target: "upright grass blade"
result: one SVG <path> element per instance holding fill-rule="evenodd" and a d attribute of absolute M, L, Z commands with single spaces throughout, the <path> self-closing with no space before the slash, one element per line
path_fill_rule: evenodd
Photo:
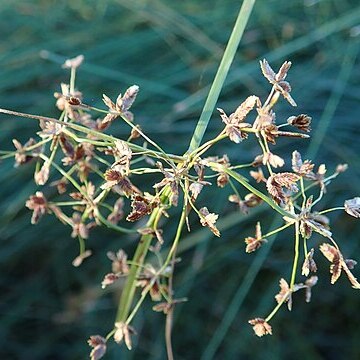
<path fill-rule="evenodd" d="M 255 0 L 244 0 L 239 12 L 237 19 L 227 45 L 222 59 L 212 84 L 204 106 L 191 140 L 188 152 L 191 152 L 199 146 L 201 142 L 209 122 L 212 113 L 214 109 L 228 72 L 231 64 L 233 60 L 247 23 L 253 8 Z"/>

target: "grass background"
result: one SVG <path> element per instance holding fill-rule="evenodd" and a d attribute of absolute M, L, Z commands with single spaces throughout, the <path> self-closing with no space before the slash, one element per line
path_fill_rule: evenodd
<path fill-rule="evenodd" d="M 3 0 L 0 4 L 0 107 L 57 117 L 52 93 L 59 90 L 59 83 L 68 81 L 68 73 L 59 66 L 65 58 L 83 54 L 86 60 L 78 75 L 77 85 L 84 93 L 86 102 L 99 106 L 102 92 L 113 98 L 134 82 L 142 88 L 133 110 L 144 131 L 172 153 L 183 153 L 187 147 L 241 3 L 233 0 L 183 1 L 97 1 Z M 359 294 L 342 278 L 334 287 L 329 284 L 328 264 L 318 256 L 320 282 L 314 290 L 312 303 L 306 304 L 296 295 L 293 312 L 282 309 L 273 321 L 274 336 L 257 339 L 246 321 L 250 318 L 267 314 L 273 306 L 279 278 L 290 276 L 292 252 L 291 234 L 283 233 L 256 254 L 245 255 L 243 239 L 251 233 L 259 217 L 265 230 L 278 221 L 274 214 L 263 207 L 247 216 L 240 215 L 226 199 L 230 190 L 218 191 L 209 188 L 202 198 L 203 204 L 222 215 L 220 225 L 223 236 L 215 240 L 206 229 L 196 229 L 189 235 L 185 233 L 180 245 L 182 261 L 178 268 L 175 282 L 176 296 L 189 296 L 189 302 L 177 308 L 173 339 L 176 359 L 302 359 L 353 359 L 360 357 L 358 320 Z M 219 106 L 230 112 L 249 94 L 266 95 L 269 85 L 259 72 L 258 60 L 265 57 L 277 68 L 285 59 L 294 62 L 289 77 L 298 106 L 295 111 L 283 102 L 278 109 L 278 123 L 293 114 L 306 113 L 313 117 L 313 135 L 310 141 L 284 140 L 279 142 L 277 153 L 290 154 L 295 148 L 312 157 L 315 163 L 327 162 L 330 171 L 339 163 L 347 162 L 351 168 L 331 186 L 322 207 L 340 205 L 344 200 L 360 194 L 359 131 L 360 68 L 358 60 L 360 7 L 357 1 L 315 0 L 300 1 L 268 0 L 256 4 L 219 101 Z M 84 359 L 90 351 L 85 341 L 92 333 L 104 334 L 112 327 L 119 291 L 104 293 L 100 287 L 102 276 L 111 269 L 105 252 L 123 247 L 131 254 L 135 242 L 104 229 L 97 229 L 87 243 L 95 254 L 77 270 L 70 263 L 77 254 L 78 245 L 70 236 L 70 230 L 48 216 L 36 226 L 30 226 L 30 212 L 24 208 L 25 200 L 37 190 L 32 181 L 32 165 L 14 170 L 12 160 L 0 163 L 0 287 L 0 356 L 5 359 Z M 149 301 L 134 321 L 138 334 L 134 351 L 129 352 L 115 344 L 109 346 L 108 359 L 166 359 L 163 340 L 164 320 L 161 314 L 152 313 Z M 346 256 L 359 259 L 359 222 L 341 213 L 331 215 L 333 231 Z M 38 130 L 36 122 L 0 115 L 0 143 L 2 149 L 10 149 L 12 138 L 25 139 Z M 258 151 L 251 142 L 236 146 L 225 141 L 218 149 L 219 154 L 227 153 L 234 163 L 251 160 Z M 223 127 L 216 113 L 210 123 L 206 138 L 216 134 Z M 118 125 L 113 131 L 116 136 L 128 135 L 128 129 Z M 171 234 L 177 222 L 170 220 L 166 226 Z M 315 236 L 310 240 L 315 247 L 323 240 Z"/>

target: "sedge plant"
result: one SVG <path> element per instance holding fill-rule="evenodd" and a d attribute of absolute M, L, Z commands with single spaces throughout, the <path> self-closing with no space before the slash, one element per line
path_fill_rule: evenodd
<path fill-rule="evenodd" d="M 231 187 L 233 194 L 228 198 L 239 210 L 239 216 L 264 203 L 283 220 L 281 226 L 263 233 L 260 220 L 254 224 L 254 235 L 245 237 L 245 251 L 250 254 L 266 244 L 268 238 L 292 227 L 294 248 L 290 277 L 280 279 L 280 292 L 275 296 L 276 304 L 271 313 L 248 320 L 257 336 L 272 334 L 271 321 L 283 304 L 292 309 L 292 298 L 296 292 L 304 292 L 306 302 L 310 302 L 312 289 L 318 281 L 315 258 L 320 251 L 330 263 L 331 281 L 333 285 L 344 272 L 354 289 L 360 289 L 360 284 L 351 271 L 356 264 L 354 260 L 346 258 L 332 234 L 327 213 L 338 210 L 344 210 L 353 217 L 360 218 L 360 196 L 347 200 L 343 206 L 323 209 L 320 204 L 331 182 L 347 169 L 347 164 L 338 164 L 330 174 L 323 163 L 317 166 L 309 159 L 304 160 L 295 148 L 291 155 L 291 162 L 285 163 L 286 154 L 277 154 L 276 145 L 285 137 L 294 138 L 294 144 L 310 136 L 311 117 L 305 114 L 296 114 L 280 122 L 281 116 L 275 113 L 278 101 L 286 101 L 291 107 L 296 107 L 287 78 L 292 63 L 286 60 L 276 72 L 265 59 L 260 61 L 260 68 L 265 78 L 270 84 L 269 94 L 264 100 L 253 94 L 240 102 L 236 109 L 217 109 L 218 119 L 224 125 L 219 134 L 206 142 L 202 142 L 207 127 L 253 6 L 255 2 L 250 0 L 243 3 L 223 57 L 187 151 L 181 155 L 169 153 L 144 133 L 138 124 L 132 108 L 139 90 L 137 85 L 130 86 L 114 100 L 103 94 L 104 107 L 99 108 L 83 102 L 83 94 L 76 88 L 76 74 L 85 58 L 81 55 L 66 61 L 63 66 L 70 71 L 69 84 L 61 84 L 61 92 L 54 93 L 59 114 L 57 118 L 20 113 L 12 110 L 0 109 L 1 113 L 38 120 L 41 130 L 24 144 L 13 138 L 14 151 L 1 151 L 1 159 L 15 159 L 15 166 L 34 163 L 34 182 L 43 188 L 56 187 L 59 196 L 48 198 L 45 190 L 39 191 L 29 197 L 25 206 L 32 211 L 31 224 L 37 224 L 44 215 L 52 215 L 71 229 L 71 237 L 79 241 L 79 254 L 73 261 L 73 266 L 80 266 L 83 261 L 91 261 L 91 250 L 87 248 L 87 240 L 95 227 L 104 226 L 124 236 L 136 236 L 138 240 L 135 252 L 130 257 L 125 248 L 106 253 L 111 263 L 111 271 L 103 276 L 102 289 L 119 282 L 123 284 L 114 326 L 105 334 L 91 336 L 88 342 L 92 348 L 90 358 L 96 360 L 105 355 L 108 341 L 112 340 L 132 350 L 132 337 L 136 332 L 132 322 L 147 298 L 153 301 L 153 310 L 165 314 L 165 339 L 168 358 L 173 359 L 171 336 L 174 310 L 177 304 L 188 300 L 175 297 L 174 276 L 178 261 L 177 250 L 183 231 L 191 231 L 189 218 L 195 218 L 216 237 L 222 236 L 216 225 L 219 214 L 215 214 L 202 201 L 201 191 L 208 186 Z M 227 155 L 214 153 L 214 145 L 228 140 L 239 146 L 252 137 L 258 147 L 258 155 L 243 164 L 234 163 Z M 176 231 L 173 237 L 161 226 L 171 207 L 181 208 Z M 121 121 L 129 127 L 128 138 L 116 138 L 111 131 L 112 123 Z M 150 175 L 158 176 L 150 191 L 143 191 L 137 186 L 138 178 Z M 312 244 L 312 233 L 319 233 L 325 239 L 317 251 Z M 305 281 L 298 282 L 300 274 L 305 277 Z M 57 179 L 50 183 L 50 176 Z"/>

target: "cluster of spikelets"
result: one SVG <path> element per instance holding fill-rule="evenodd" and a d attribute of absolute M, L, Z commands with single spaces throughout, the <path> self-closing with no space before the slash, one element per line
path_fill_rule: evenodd
<path fill-rule="evenodd" d="M 317 167 L 309 160 L 303 160 L 298 150 L 292 153 L 291 168 L 282 172 L 286 160 L 271 149 L 281 137 L 309 138 L 311 118 L 304 114 L 292 116 L 279 125 L 274 108 L 280 97 L 284 97 L 292 106 L 297 106 L 291 95 L 291 86 L 285 79 L 292 63 L 286 61 L 276 73 L 265 60 L 260 62 L 262 73 L 272 86 L 268 97 L 263 101 L 252 94 L 230 115 L 218 108 L 220 116 L 225 126 L 218 135 L 191 152 L 180 156 L 167 153 L 135 124 L 131 108 L 140 89 L 135 85 L 130 87 L 113 102 L 108 96 L 102 95 L 106 109 L 99 109 L 84 103 L 82 93 L 75 88 L 75 75 L 84 58 L 80 56 L 65 62 L 64 67 L 71 70 L 70 83 L 61 85 L 61 93 L 55 93 L 56 105 L 62 114 L 56 119 L 0 109 L 4 113 L 32 118 L 39 120 L 38 140 L 31 138 L 23 145 L 14 138 L 15 151 L 3 152 L 2 158 L 15 157 L 15 166 L 35 162 L 34 180 L 38 186 L 49 184 L 48 195 L 39 190 L 26 201 L 26 206 L 33 211 L 31 221 L 35 225 L 45 214 L 52 214 L 71 229 L 71 237 L 79 239 L 80 253 L 72 263 L 78 267 L 92 252 L 86 248 L 86 241 L 94 227 L 104 225 L 116 231 L 128 234 L 140 234 L 139 253 L 130 261 L 124 250 L 107 253 L 112 265 L 112 271 L 104 276 L 102 283 L 103 289 L 125 278 L 122 301 L 133 306 L 131 314 L 129 305 L 117 318 L 112 329 L 106 337 L 95 335 L 90 337 L 91 359 L 98 360 L 105 354 L 107 341 L 112 337 L 118 343 L 124 342 L 128 348 L 132 348 L 131 335 L 136 333 L 130 324 L 147 295 L 156 303 L 152 309 L 168 316 L 182 299 L 174 299 L 173 274 L 177 262 L 176 251 L 183 224 L 190 230 L 189 217 L 196 213 L 202 226 L 208 227 L 215 236 L 221 235 L 216 223 L 219 216 L 200 204 L 202 189 L 212 185 L 210 179 L 216 178 L 216 185 L 221 189 L 229 184 L 234 192 L 228 200 L 237 205 L 242 214 L 265 202 L 283 217 L 284 225 L 263 235 L 259 221 L 256 225 L 255 235 L 245 239 L 247 253 L 254 252 L 267 242 L 267 238 L 289 227 L 294 227 L 295 254 L 290 281 L 280 279 L 280 291 L 275 297 L 277 304 L 272 312 L 265 318 L 256 318 L 249 321 L 258 336 L 273 333 L 269 321 L 285 302 L 291 311 L 293 293 L 303 289 L 306 301 L 310 301 L 312 288 L 317 282 L 314 247 L 308 250 L 308 241 L 315 231 L 327 240 L 318 249 L 330 262 L 331 284 L 335 283 L 344 270 L 354 289 L 360 287 L 351 270 L 357 262 L 344 257 L 332 235 L 326 213 L 340 209 L 355 217 L 360 218 L 360 197 L 347 200 L 343 207 L 321 210 L 314 210 L 325 194 L 328 184 L 348 168 L 346 164 L 338 165 L 333 173 L 329 174 L 324 164 Z M 227 155 L 215 156 L 207 155 L 214 144 L 227 139 L 237 144 L 251 137 L 259 144 L 259 154 L 247 164 L 232 165 Z M 162 216 L 168 216 L 167 209 L 182 204 L 182 213 L 176 236 L 173 242 L 160 226 Z M 129 126 L 129 137 L 125 140 L 106 134 L 115 121 L 122 121 Z M 136 185 L 137 178 L 149 174 L 159 176 L 151 193 L 143 191 Z M 301 274 L 307 278 L 303 283 L 296 283 L 299 264 L 300 238 L 304 246 Z M 135 287 L 142 288 L 140 299 L 133 304 Z M 165 242 L 170 249 L 164 259 L 160 250 Z M 134 229 L 126 227 L 127 222 L 137 222 Z M 51 201 L 55 187 L 60 197 Z M 145 256 L 150 249 L 153 257 Z"/>

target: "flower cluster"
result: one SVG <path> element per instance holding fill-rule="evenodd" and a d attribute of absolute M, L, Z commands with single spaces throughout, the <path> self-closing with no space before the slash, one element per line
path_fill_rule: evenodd
<path fill-rule="evenodd" d="M 194 216 L 217 237 L 222 236 L 216 223 L 219 217 L 203 204 L 201 194 L 206 187 L 212 186 L 211 179 L 216 178 L 216 187 L 231 188 L 230 202 L 236 204 L 241 213 L 248 213 L 252 208 L 266 204 L 281 216 L 284 223 L 278 228 L 263 234 L 260 221 L 256 222 L 255 235 L 245 237 L 245 252 L 251 253 L 266 245 L 268 238 L 290 227 L 294 229 L 295 254 L 290 281 L 280 279 L 280 291 L 275 297 L 277 305 L 267 318 L 257 317 L 249 321 L 257 336 L 272 334 L 271 319 L 285 302 L 291 311 L 293 294 L 304 288 L 306 302 L 310 301 L 312 288 L 317 282 L 314 244 L 308 251 L 308 243 L 316 232 L 327 240 L 318 248 L 330 263 L 331 284 L 335 283 L 343 271 L 355 289 L 359 289 L 360 285 L 351 271 L 357 262 L 345 258 L 332 234 L 329 220 L 325 214 L 334 210 L 342 209 L 355 218 L 360 218 L 360 197 L 347 200 L 342 208 L 320 209 L 320 204 L 329 184 L 348 167 L 344 164 L 339 164 L 331 175 L 323 164 L 317 166 L 310 160 L 303 160 L 299 152 L 294 149 L 290 160 L 275 154 L 272 148 L 284 137 L 301 139 L 309 137 L 311 118 L 304 114 L 292 116 L 278 125 L 275 106 L 282 95 L 295 108 L 290 84 L 286 79 L 292 62 L 286 61 L 276 73 L 265 59 L 260 62 L 262 72 L 272 86 L 268 97 L 263 101 L 255 95 L 249 96 L 228 116 L 223 109 L 218 109 L 224 127 L 218 135 L 185 155 L 169 154 L 143 132 L 131 111 L 140 87 L 132 85 L 113 102 L 107 95 L 102 96 L 107 109 L 101 109 L 85 104 L 82 93 L 75 87 L 75 75 L 84 58 L 80 56 L 65 62 L 64 67 L 72 70 L 69 84 L 61 84 L 61 92 L 55 93 L 56 105 L 60 112 L 58 119 L 0 109 L 4 113 L 32 118 L 39 120 L 38 139 L 31 138 L 23 145 L 14 138 L 14 151 L 6 153 L 4 157 L 14 156 L 16 166 L 35 163 L 34 177 L 36 184 L 45 188 L 30 196 L 25 206 L 32 211 L 31 223 L 36 224 L 45 215 L 52 214 L 70 229 L 69 236 L 79 239 L 80 251 L 72 263 L 78 267 L 86 259 L 91 258 L 92 251 L 85 247 L 94 227 L 105 225 L 118 233 L 140 235 L 137 250 L 131 260 L 123 249 L 106 254 L 111 261 L 111 272 L 104 275 L 101 285 L 104 289 L 120 282 L 122 288 L 120 306 L 113 328 L 105 338 L 99 335 L 91 336 L 88 342 L 92 348 L 90 357 L 95 360 L 105 355 L 107 342 L 111 337 L 119 344 L 124 342 L 129 350 L 132 346 L 132 335 L 137 334 L 130 324 L 146 297 L 155 302 L 153 309 L 167 316 L 166 325 L 170 326 L 175 305 L 187 299 L 176 299 L 173 287 L 173 276 L 178 260 L 175 253 L 185 223 L 190 231 L 190 217 Z M 209 156 L 208 152 L 214 144 L 228 139 L 236 145 L 252 137 L 258 144 L 259 153 L 246 164 L 233 164 L 227 155 Z M 174 239 L 160 227 L 161 219 L 168 216 L 168 208 L 181 206 L 181 216 Z M 130 127 L 128 139 L 119 139 L 111 134 L 111 125 L 117 121 L 122 121 Z M 138 177 L 155 174 L 151 191 L 145 191 L 138 185 Z M 302 282 L 296 282 L 300 265 L 299 247 L 301 239 L 304 246 L 301 274 L 307 278 Z M 55 198 L 51 193 L 55 186 L 59 194 Z"/>

